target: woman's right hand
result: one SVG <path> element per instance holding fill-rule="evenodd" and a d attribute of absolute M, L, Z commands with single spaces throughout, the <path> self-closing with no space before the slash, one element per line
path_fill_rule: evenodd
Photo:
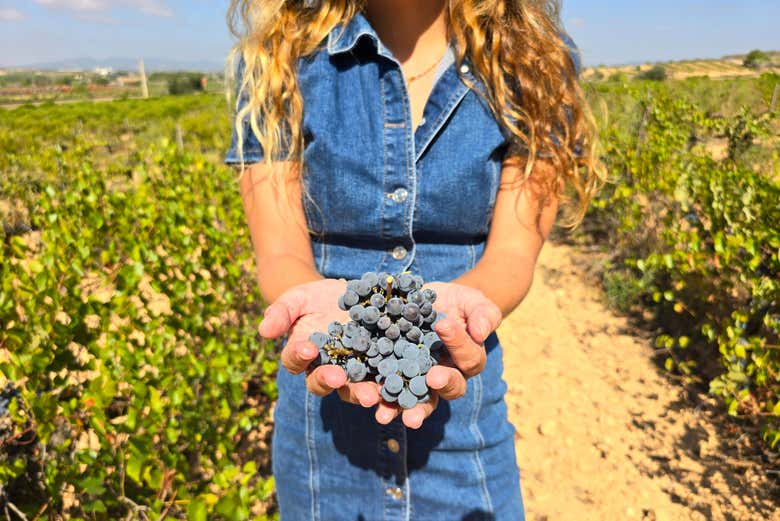
<path fill-rule="evenodd" d="M 319 354 L 317 347 L 308 339 L 312 332 L 326 332 L 329 324 L 334 321 L 345 322 L 349 320 L 347 312 L 341 310 L 335 304 L 346 289 L 346 281 L 342 279 L 322 279 L 293 287 L 284 293 L 265 310 L 264 318 L 258 329 L 259 334 L 265 338 L 274 339 L 289 333 L 288 340 L 281 354 L 281 364 L 289 372 L 296 375 L 305 372 L 309 365 Z M 326 396 L 336 389 L 343 400 L 370 408 L 380 402 L 380 386 L 374 382 L 349 382 L 346 373 L 341 367 L 334 365 L 323 365 L 309 372 L 306 377 L 306 384 L 309 391 L 318 396 Z"/>

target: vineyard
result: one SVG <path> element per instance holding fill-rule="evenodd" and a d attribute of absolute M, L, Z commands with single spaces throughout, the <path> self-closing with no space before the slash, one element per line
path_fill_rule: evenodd
<path fill-rule="evenodd" d="M 0 112 L 0 219 L 4 223 L 0 256 L 0 516 L 23 519 L 271 519 L 275 516 L 268 450 L 276 366 L 274 346 L 258 341 L 255 330 L 264 309 L 257 290 L 252 253 L 234 172 L 220 163 L 229 138 L 229 110 L 221 96 L 201 95 L 62 106 L 26 107 Z M 780 454 L 780 119 L 769 108 L 780 76 L 768 75 L 717 81 L 696 78 L 663 82 L 618 80 L 586 84 L 602 134 L 602 154 L 613 179 L 594 202 L 582 229 L 564 239 L 594 245 L 610 255 L 602 275 L 605 294 L 619 312 L 642 316 L 653 331 L 668 373 L 688 385 L 701 385 L 722 399 L 724 414 L 735 416 L 748 436 L 759 436 L 770 458 Z"/>

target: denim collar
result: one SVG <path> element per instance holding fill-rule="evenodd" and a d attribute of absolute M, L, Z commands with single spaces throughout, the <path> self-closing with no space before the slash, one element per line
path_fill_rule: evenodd
<path fill-rule="evenodd" d="M 346 25 L 342 24 L 338 24 L 329 32 L 328 39 L 327 50 L 330 55 L 343 53 L 351 51 L 362 37 L 367 36 L 373 40 L 377 53 L 388 57 L 392 57 L 392 53 L 383 45 L 376 32 L 362 12 L 358 12 Z"/>

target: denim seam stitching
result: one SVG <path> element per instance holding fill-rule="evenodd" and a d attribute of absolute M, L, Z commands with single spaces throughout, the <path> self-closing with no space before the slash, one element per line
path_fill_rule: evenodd
<path fill-rule="evenodd" d="M 314 480 L 318 481 L 316 451 L 314 445 L 314 434 L 311 428 L 311 418 L 313 394 L 306 392 L 305 404 L 306 416 L 305 426 L 307 441 L 307 449 L 309 457 L 309 466 L 310 470 L 309 481 L 309 487 L 311 498 L 311 509 L 312 521 L 317 521 L 319 517 L 317 497 L 317 485 Z"/>
<path fill-rule="evenodd" d="M 387 146 L 387 132 L 386 130 L 382 132 L 383 142 L 383 186 L 383 201 L 381 206 L 380 225 L 380 238 L 385 238 L 384 230 L 385 222 L 385 210 L 387 203 L 385 195 L 388 189 L 387 182 L 388 157 Z M 380 86 L 382 109 L 383 116 L 385 124 L 387 123 L 387 109 L 385 99 L 385 79 L 383 74 L 380 78 Z M 387 255 L 385 251 L 382 262 L 383 262 Z"/>
<path fill-rule="evenodd" d="M 410 486 L 408 471 L 408 444 L 407 431 L 404 427 L 400 429 L 403 434 L 403 441 L 404 453 L 403 464 L 405 496 L 405 521 L 410 521 L 411 517 L 411 509 Z"/>
<path fill-rule="evenodd" d="M 401 92 L 404 104 L 405 113 L 404 117 L 409 126 L 405 136 L 407 153 L 405 154 L 407 166 L 406 171 L 406 176 L 407 186 L 411 187 L 412 197 L 407 199 L 408 211 L 404 211 L 405 228 L 408 230 L 408 238 L 411 244 L 411 251 L 409 257 L 402 271 L 408 271 L 414 261 L 416 253 L 416 245 L 413 235 L 413 227 L 414 209 L 416 202 L 417 183 L 415 141 L 412 120 L 411 103 L 408 94 L 408 89 L 399 64 L 398 70 L 401 77 L 401 82 L 404 87 Z"/>
<path fill-rule="evenodd" d="M 450 101 L 441 112 L 440 115 L 428 137 L 422 144 L 419 151 L 415 151 L 415 160 L 419 160 L 422 155 L 427 149 L 435 136 L 440 132 L 441 128 L 451 116 L 457 106 L 462 100 L 468 92 L 469 88 L 465 88 L 459 93 L 453 95 Z"/>
<path fill-rule="evenodd" d="M 486 475 L 478 452 L 485 446 L 484 439 L 477 424 L 477 421 L 481 407 L 482 393 L 483 387 L 482 374 L 475 376 L 475 406 L 471 421 L 471 430 L 477 439 L 478 447 L 474 452 L 474 457 L 475 465 L 479 479 L 486 508 L 489 513 L 493 513 L 493 506 L 487 486 Z"/>

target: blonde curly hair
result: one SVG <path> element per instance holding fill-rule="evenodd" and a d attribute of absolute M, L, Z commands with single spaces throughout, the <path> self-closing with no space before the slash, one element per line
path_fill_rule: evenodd
<path fill-rule="evenodd" d="M 498 122 L 513 139 L 505 160 L 519 165 L 522 173 L 511 184 L 531 182 L 544 201 L 555 194 L 568 215 L 565 225 L 574 229 L 582 221 L 591 199 L 607 177 L 597 157 L 597 132 L 584 93 L 579 83 L 574 55 L 562 36 L 559 2 L 552 0 L 448 0 L 446 10 L 448 25 L 455 44 L 457 66 L 468 56 L 473 73 L 486 89 L 473 89 L 484 96 Z M 298 59 L 316 52 L 333 28 L 348 21 L 365 7 L 365 0 L 231 0 L 227 16 L 230 29 L 237 40 L 226 61 L 227 95 L 246 96 L 247 102 L 234 115 L 241 163 L 240 174 L 244 171 L 242 149 L 244 121 L 249 120 L 251 130 L 261 145 L 266 162 L 271 162 L 283 148 L 287 151 L 285 160 L 303 163 L 302 115 L 303 103 L 296 76 Z M 540 169 L 544 175 L 533 175 L 536 157 L 544 157 L 552 168 Z M 236 63 L 239 58 L 244 61 L 240 85 L 235 84 Z"/>

